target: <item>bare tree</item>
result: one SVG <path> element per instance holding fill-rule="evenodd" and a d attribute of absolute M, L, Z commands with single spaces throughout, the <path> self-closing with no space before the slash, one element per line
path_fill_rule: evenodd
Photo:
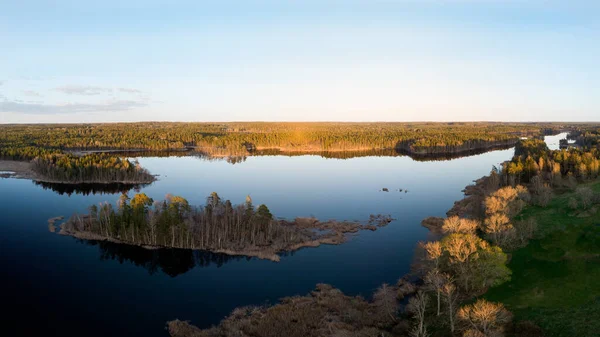
<path fill-rule="evenodd" d="M 439 269 L 435 268 L 426 273 L 424 280 L 428 288 L 436 293 L 437 301 L 437 316 L 441 315 L 440 314 L 441 308 L 441 292 L 447 278 L 446 274 L 441 273 Z"/>
<path fill-rule="evenodd" d="M 460 233 L 464 234 L 475 233 L 478 227 L 479 227 L 479 223 L 475 220 L 463 218 L 459 218 L 458 216 L 453 216 L 444 220 L 443 224 L 442 229 L 445 233 Z"/>
<path fill-rule="evenodd" d="M 533 218 L 529 218 L 521 221 L 516 221 L 514 224 L 515 232 L 515 236 L 512 248 L 521 247 L 526 245 L 529 240 L 533 238 L 537 229 L 537 221 Z"/>
<path fill-rule="evenodd" d="M 506 266 L 507 257 L 499 247 L 493 246 L 475 235 L 471 234 L 450 234 L 441 241 L 444 254 L 448 256 L 446 268 L 452 272 L 460 282 L 461 287 L 468 293 L 473 290 L 482 289 L 489 286 L 501 284 L 509 279 L 510 271 Z"/>
<path fill-rule="evenodd" d="M 453 282 L 453 279 L 447 278 L 442 288 L 442 292 L 448 313 L 449 320 L 451 332 L 454 333 L 455 329 L 454 317 L 458 300 L 458 292 L 456 287 Z"/>
<path fill-rule="evenodd" d="M 396 313 L 398 309 L 398 306 L 396 298 L 396 292 L 393 287 L 391 287 L 385 283 L 377 289 L 373 296 L 374 304 L 382 314 L 390 318 L 391 321 L 396 321 Z"/>
<path fill-rule="evenodd" d="M 451 265 L 455 266 L 458 275 L 462 281 L 464 289 L 468 291 L 469 290 L 472 270 L 471 264 L 473 260 L 477 258 L 476 254 L 479 248 L 480 243 L 477 237 L 473 235 L 457 234 L 452 234 L 443 239 L 444 247 L 444 251 L 448 252 Z"/>
<path fill-rule="evenodd" d="M 429 336 L 426 326 L 425 321 L 426 311 L 428 302 L 428 298 L 426 294 L 422 291 L 418 291 L 415 296 L 411 297 L 407 306 L 407 311 L 411 313 L 415 322 L 414 328 L 410 331 L 409 335 L 412 337 L 425 337 Z"/>
<path fill-rule="evenodd" d="M 480 298 L 476 303 L 464 306 L 460 308 L 457 314 L 458 318 L 465 324 L 465 331 L 466 331 L 472 334 L 469 336 L 483 336 L 490 337 L 503 336 L 504 326 L 512 320 L 512 314 L 500 303 L 494 303 Z M 468 331 L 475 330 L 472 332 Z"/>
<path fill-rule="evenodd" d="M 576 193 L 580 201 L 581 205 L 584 209 L 586 209 L 591 205 L 593 197 L 593 192 L 591 188 L 587 186 L 577 187 Z"/>
<path fill-rule="evenodd" d="M 440 259 L 442 254 L 442 250 L 441 243 L 438 241 L 434 241 L 432 242 L 422 243 L 421 246 L 425 249 L 426 255 L 426 259 L 433 262 L 434 268 L 438 268 L 439 267 Z"/>
<path fill-rule="evenodd" d="M 487 217 L 484 221 L 484 232 L 490 235 L 493 242 L 498 243 L 500 240 L 501 233 L 508 230 L 513 227 L 510 223 L 509 224 L 510 220 L 505 214 L 501 213 L 494 213 Z"/>

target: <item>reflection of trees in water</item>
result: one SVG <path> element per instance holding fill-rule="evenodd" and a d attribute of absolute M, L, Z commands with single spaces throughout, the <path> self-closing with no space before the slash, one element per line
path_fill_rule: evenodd
<path fill-rule="evenodd" d="M 274 149 L 261 150 L 252 152 L 252 156 L 282 156 L 293 157 L 298 156 L 313 155 L 328 159 L 349 159 L 363 157 L 402 157 L 407 156 L 416 161 L 445 161 L 482 154 L 488 152 L 498 150 L 505 150 L 514 147 L 514 145 L 500 145 L 487 148 L 461 151 L 456 153 L 442 153 L 420 154 L 410 153 L 399 148 L 393 149 L 379 149 L 367 150 L 345 151 L 340 151 L 296 152 L 287 152 Z"/>
<path fill-rule="evenodd" d="M 56 183 L 38 182 L 34 181 L 34 185 L 40 186 L 45 190 L 49 189 L 61 195 L 68 194 L 66 195 L 79 194 L 85 195 L 96 194 L 110 194 L 125 193 L 134 190 L 138 192 L 144 187 L 151 185 L 149 184 L 127 184 L 119 183 L 99 184 L 95 183 L 77 184 L 66 184 Z"/>
<path fill-rule="evenodd" d="M 311 155 L 318 156 L 327 159 L 348 159 L 364 157 L 402 157 L 407 156 L 416 161 L 445 161 L 482 154 L 488 152 L 498 150 L 506 150 L 515 146 L 513 145 L 498 145 L 474 150 L 462 150 L 454 152 L 417 154 L 406 151 L 399 147 L 390 149 L 351 150 L 341 151 L 288 151 L 276 149 L 270 149 L 254 150 L 248 151 L 244 150 L 242 154 L 227 154 L 228 149 L 218 148 L 190 148 L 180 151 L 115 151 L 110 153 L 125 156 L 131 158 L 156 157 L 164 158 L 171 157 L 194 157 L 206 161 L 225 161 L 233 165 L 245 162 L 248 157 L 257 156 L 282 156 L 291 157 Z"/>
<path fill-rule="evenodd" d="M 127 262 L 146 269 L 152 275 L 160 271 L 172 277 L 174 277 L 187 272 L 195 267 L 207 267 L 213 265 L 220 267 L 226 263 L 231 261 L 235 261 L 244 259 L 250 261 L 252 257 L 238 256 L 233 256 L 196 250 L 182 249 L 169 249 L 165 248 L 155 249 L 146 249 L 141 247 L 104 241 L 82 240 L 77 240 L 89 245 L 98 246 L 101 260 L 115 260 L 121 263 Z"/>

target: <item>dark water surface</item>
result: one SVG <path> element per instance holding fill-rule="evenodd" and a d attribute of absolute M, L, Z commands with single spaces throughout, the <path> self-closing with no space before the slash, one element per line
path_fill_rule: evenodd
<path fill-rule="evenodd" d="M 261 260 L 182 250 L 145 250 L 137 247 L 82 241 L 50 233 L 47 226 L 47 218 L 85 211 L 89 205 L 103 201 L 116 202 L 119 186 L 113 186 L 104 194 L 93 194 L 99 191 L 96 185 L 78 194 L 76 190 L 37 185 L 28 180 L 0 179 L 0 256 L 3 314 L 3 335 L 27 335 L 94 336 L 166 336 L 165 321 L 176 318 L 189 320 L 203 328 L 217 323 L 235 307 L 242 305 L 272 303 L 285 296 L 308 293 L 318 282 L 329 283 L 349 294 L 361 294 L 368 297 L 382 282 L 392 283 L 408 272 L 416 243 L 427 238 L 428 231 L 419 224 L 426 216 L 442 216 L 462 194 L 461 190 L 474 180 L 488 173 L 493 166 L 512 157 L 513 148 L 447 161 L 417 162 L 407 157 L 365 157 L 341 160 L 310 156 L 287 157 L 281 156 L 250 157 L 238 164 L 190 157 L 140 158 L 140 163 L 161 178 L 150 186 L 126 187 L 132 194 L 136 188 L 156 199 L 162 199 L 168 193 L 185 197 L 193 204 L 201 204 L 213 190 L 234 203 L 241 203 L 249 193 L 255 204 L 265 203 L 278 217 L 315 216 L 321 219 L 355 220 L 366 221 L 371 213 L 391 214 L 397 220 L 375 232 L 362 232 L 343 245 L 304 249 L 284 257 L 279 263 Z"/>

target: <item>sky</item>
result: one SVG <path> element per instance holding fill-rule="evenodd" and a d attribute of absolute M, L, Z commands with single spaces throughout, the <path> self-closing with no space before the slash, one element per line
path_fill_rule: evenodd
<path fill-rule="evenodd" d="M 0 0 L 0 123 L 68 123 L 138 121 L 546 121 L 600 121 L 600 1 L 502 0 L 309 0 L 132 1 Z"/>

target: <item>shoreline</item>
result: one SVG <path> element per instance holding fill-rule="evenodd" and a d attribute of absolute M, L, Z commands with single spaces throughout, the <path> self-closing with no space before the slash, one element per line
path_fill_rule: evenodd
<path fill-rule="evenodd" d="M 126 184 L 130 185 L 149 184 L 158 180 L 158 175 L 153 175 L 154 179 L 152 181 L 142 180 L 138 181 L 122 180 L 95 180 L 73 181 L 64 181 L 51 179 L 43 177 L 36 173 L 31 169 L 31 165 L 29 161 L 5 160 L 0 159 L 0 172 L 9 172 L 7 173 L 0 173 L 0 178 L 7 178 L 31 180 L 35 182 L 55 184 L 72 185 L 99 184 L 105 185 L 112 184 Z"/>
<path fill-rule="evenodd" d="M 385 156 L 385 152 L 389 152 L 388 156 L 407 156 L 416 161 L 450 160 L 466 156 L 476 155 L 498 150 L 510 149 L 517 142 L 512 140 L 505 142 L 489 142 L 466 148 L 438 148 L 434 151 L 415 151 L 398 146 L 394 148 L 384 148 L 362 147 L 328 150 L 301 149 L 297 148 L 293 149 L 282 147 L 258 147 L 244 154 L 235 154 L 232 150 L 230 154 L 218 153 L 211 154 L 210 151 L 220 149 L 216 147 L 193 147 L 159 150 L 135 149 L 69 150 L 64 151 L 76 155 L 83 155 L 95 153 L 111 153 L 124 154 L 131 153 L 142 157 L 146 154 L 164 154 L 168 156 L 175 155 L 193 156 L 197 154 L 204 154 L 210 158 L 220 158 L 254 156 L 269 156 L 320 155 L 327 158 L 326 154 L 342 154 L 347 153 L 351 154 L 348 158 L 367 156 L 371 155 L 378 156 Z M 149 184 L 157 181 L 158 174 L 153 175 L 154 179 L 150 180 L 94 180 L 66 181 L 47 178 L 40 175 L 33 171 L 29 161 L 0 159 L 0 178 L 26 179 L 42 183 L 61 184 L 68 185 L 91 184 Z M 205 153 L 200 149 L 210 149 Z"/>
<path fill-rule="evenodd" d="M 399 155 L 405 155 L 417 158 L 424 159 L 431 157 L 452 157 L 472 153 L 482 153 L 496 149 L 509 148 L 515 145 L 520 139 L 516 138 L 503 141 L 484 141 L 473 144 L 466 144 L 455 146 L 437 146 L 413 148 L 412 142 L 406 141 L 393 147 L 367 146 L 359 146 L 339 148 L 326 148 L 310 146 L 291 147 L 283 146 L 252 146 L 248 145 L 244 151 L 213 146 L 190 146 L 179 148 L 157 149 L 145 149 L 141 148 L 131 149 L 108 148 L 104 149 L 64 149 L 64 151 L 78 156 L 96 153 L 140 153 L 163 153 L 167 154 L 172 153 L 176 154 L 189 153 L 192 155 L 195 153 L 204 153 L 208 156 L 218 158 L 233 156 L 247 156 L 262 155 L 261 152 L 274 152 L 279 155 L 292 154 L 299 154 L 314 155 L 324 153 L 333 153 L 383 151 L 394 151 Z"/>

